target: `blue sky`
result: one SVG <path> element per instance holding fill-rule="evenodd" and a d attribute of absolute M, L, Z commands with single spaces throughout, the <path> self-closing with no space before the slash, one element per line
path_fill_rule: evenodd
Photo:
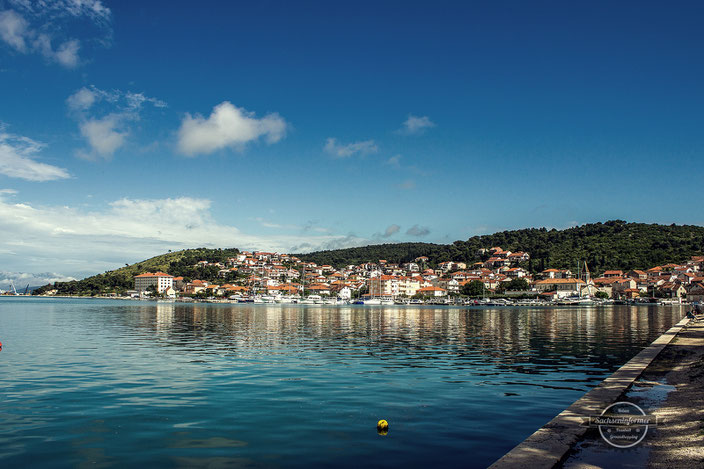
<path fill-rule="evenodd" d="M 95 0 L 0 0 L 0 231 L 0 277 L 34 281 L 89 275 L 174 249 L 211 246 L 298 251 L 400 241 L 448 242 L 506 229 L 543 226 L 560 228 L 616 218 L 649 223 L 704 224 L 697 196 L 704 174 L 702 7 L 698 2 L 387 2 L 151 2 Z"/>

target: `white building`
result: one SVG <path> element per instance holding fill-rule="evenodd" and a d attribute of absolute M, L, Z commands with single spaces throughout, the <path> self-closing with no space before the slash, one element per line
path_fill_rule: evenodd
<path fill-rule="evenodd" d="M 163 272 L 157 272 L 155 273 L 145 273 L 134 277 L 135 283 L 135 289 L 141 293 L 139 294 L 146 292 L 150 286 L 154 286 L 156 288 L 156 292 L 160 294 L 165 293 L 168 289 L 173 288 L 173 276 L 170 275 Z"/>
<path fill-rule="evenodd" d="M 346 300 L 350 300 L 352 296 L 352 290 L 347 286 L 343 286 L 339 291 L 337 296 L 341 299 Z"/>
<path fill-rule="evenodd" d="M 431 286 L 427 287 L 424 287 L 417 290 L 417 294 L 420 294 L 424 296 L 442 297 L 447 295 L 447 290 L 436 286 Z"/>

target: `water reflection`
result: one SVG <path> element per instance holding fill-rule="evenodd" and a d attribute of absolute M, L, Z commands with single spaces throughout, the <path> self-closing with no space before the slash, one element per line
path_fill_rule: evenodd
<path fill-rule="evenodd" d="M 476 364 L 490 364 L 496 370 L 524 374 L 538 374 L 563 368 L 571 370 L 575 365 L 593 367 L 599 375 L 618 367 L 632 356 L 634 347 L 643 347 L 681 318 L 681 308 L 659 309 L 655 307 L 495 309 L 408 308 L 315 307 L 272 305 L 230 305 L 162 303 L 143 303 L 133 308 L 134 314 L 120 314 L 124 327 L 130 328 L 144 340 L 159 339 L 158 344 L 165 347 L 179 347 L 197 355 L 241 356 L 264 350 L 268 353 L 295 353 L 298 349 L 324 354 L 332 361 L 359 360 L 369 357 L 384 361 L 384 368 L 405 367 L 425 367 L 455 369 L 475 368 L 477 374 L 488 373 Z"/>
<path fill-rule="evenodd" d="M 432 467 L 442 464 L 458 467 L 485 467 L 613 371 L 682 317 L 683 309 L 646 307 L 497 309 L 430 307 L 347 307 L 199 304 L 73 300 L 0 301 L 0 329 L 5 347 L 0 356 L 0 457 L 9 467 L 94 465 L 166 467 L 211 464 L 274 465 L 278 467 Z M 380 417 L 391 422 L 390 434 L 381 439 L 374 428 Z"/>

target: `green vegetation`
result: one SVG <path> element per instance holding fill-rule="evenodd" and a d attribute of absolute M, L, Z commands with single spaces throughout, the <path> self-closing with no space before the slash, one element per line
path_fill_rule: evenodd
<path fill-rule="evenodd" d="M 427 243 L 396 243 L 394 244 L 386 244 L 372 245 L 361 247 L 322 251 L 306 254 L 296 254 L 295 256 L 303 260 L 321 265 L 331 265 L 336 268 L 342 268 L 348 265 L 357 265 L 369 262 L 376 262 L 382 258 L 392 263 L 409 262 L 420 256 L 425 256 L 435 261 L 427 267 L 435 267 L 437 263 L 446 260 L 451 260 L 447 255 L 447 245 L 443 245 Z"/>
<path fill-rule="evenodd" d="M 528 281 L 524 279 L 513 279 L 506 284 L 502 284 L 498 287 L 500 291 L 525 291 L 529 289 L 530 285 Z"/>
<path fill-rule="evenodd" d="M 488 259 L 489 253 L 480 254 L 480 250 L 498 246 L 506 250 L 528 252 L 532 258 L 524 267 L 533 273 L 549 268 L 568 268 L 576 271 L 579 261 L 586 261 L 593 274 L 599 274 L 608 269 L 645 269 L 658 265 L 686 260 L 693 255 L 701 255 L 704 250 L 704 227 L 688 225 L 666 225 L 629 223 L 619 220 L 602 223 L 588 224 L 564 230 L 537 228 L 501 232 L 490 235 L 476 236 L 464 241 L 457 241 L 449 245 L 413 243 L 386 244 L 296 255 L 303 260 L 339 267 L 382 259 L 395 263 L 409 262 L 420 256 L 429 257 L 428 267 L 435 267 L 438 263 L 451 260 L 470 264 Z"/>
<path fill-rule="evenodd" d="M 197 262 L 203 260 L 210 262 L 223 262 L 228 258 L 239 254 L 239 249 L 216 249 L 198 248 L 172 252 L 154 257 L 147 260 L 83 279 L 78 281 L 64 282 L 57 282 L 53 285 L 44 285 L 32 293 L 38 295 L 56 288 L 58 295 L 94 295 L 114 293 L 121 294 L 130 289 L 134 288 L 134 276 L 147 272 L 154 272 L 161 271 L 176 276 L 182 276 L 187 279 L 198 278 L 204 280 L 213 280 L 217 278 L 218 269 L 212 266 L 204 267 L 194 267 Z"/>
<path fill-rule="evenodd" d="M 461 289 L 461 293 L 466 296 L 473 297 L 477 297 L 482 296 L 485 292 L 485 286 L 483 282 L 479 280 L 474 280 L 465 284 Z"/>

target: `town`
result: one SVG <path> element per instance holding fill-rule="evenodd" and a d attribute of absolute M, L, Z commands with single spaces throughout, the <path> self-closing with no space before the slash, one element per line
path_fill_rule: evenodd
<path fill-rule="evenodd" d="M 134 290 L 128 291 L 128 295 L 139 298 L 178 298 L 185 301 L 194 300 L 267 303 L 338 304 L 486 304 L 513 301 L 528 303 L 540 302 L 563 303 L 616 302 L 665 302 L 669 303 L 700 302 L 704 299 L 704 256 L 693 256 L 684 263 L 655 266 L 645 270 L 608 270 L 593 278 L 585 262 L 576 271 L 549 268 L 533 275 L 523 266 L 530 258 L 530 253 L 505 251 L 500 246 L 481 250 L 488 260 L 468 265 L 462 262 L 442 262 L 430 269 L 428 257 L 421 256 L 410 262 L 398 264 L 383 260 L 347 266 L 341 269 L 304 261 L 292 255 L 268 252 L 242 252 L 224 262 L 212 263 L 204 260 L 197 263 L 197 267 L 217 269 L 218 282 L 169 275 L 163 272 L 149 272 L 134 276 Z"/>

